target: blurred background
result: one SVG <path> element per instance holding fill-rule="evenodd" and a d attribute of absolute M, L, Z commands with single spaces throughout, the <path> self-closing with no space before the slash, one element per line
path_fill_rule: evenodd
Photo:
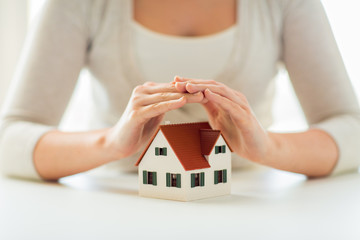
<path fill-rule="evenodd" d="M 19 58 L 24 40 L 27 32 L 36 21 L 36 17 L 42 6 L 45 0 L 0 0 L 0 108 L 4 105 L 4 101 Z M 330 21 L 334 34 L 356 92 L 360 97 L 360 30 L 359 26 L 360 20 L 360 2 L 355 0 L 322 0 Z M 298 103 L 294 95 L 292 88 L 285 71 L 281 71 L 277 81 L 277 89 L 278 93 L 273 110 L 275 121 L 270 130 L 283 131 L 296 131 L 306 128 L 306 124 Z M 87 72 L 83 71 L 73 97 L 64 118 L 62 122 L 61 128 L 65 130 L 83 130 L 87 110 L 90 106 L 87 105 L 88 91 L 88 83 Z M 81 104 L 81 108 L 76 107 Z"/>

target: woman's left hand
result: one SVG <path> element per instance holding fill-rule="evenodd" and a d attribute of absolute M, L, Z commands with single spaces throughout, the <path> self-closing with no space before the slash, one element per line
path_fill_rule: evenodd
<path fill-rule="evenodd" d="M 185 92 L 192 93 L 203 92 L 205 97 L 202 103 L 208 114 L 210 124 L 212 128 L 220 130 L 227 140 L 234 152 L 244 158 L 257 162 L 263 162 L 271 149 L 273 143 L 267 131 L 265 131 L 254 115 L 245 96 L 241 93 L 232 89 L 221 83 L 211 80 L 190 79 L 188 78 L 175 77 L 174 81 L 176 89 L 180 92 Z"/>

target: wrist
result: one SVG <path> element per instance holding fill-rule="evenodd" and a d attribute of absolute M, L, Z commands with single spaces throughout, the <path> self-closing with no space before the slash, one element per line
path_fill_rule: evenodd
<path fill-rule="evenodd" d="M 100 134 L 99 134 L 95 144 L 95 147 L 100 151 L 103 158 L 106 162 L 110 162 L 121 159 L 122 157 L 120 153 L 118 152 L 113 140 L 113 131 L 110 127 L 106 129 L 100 130 Z"/>
<path fill-rule="evenodd" d="M 267 140 L 265 153 L 263 157 L 260 162 L 262 164 L 267 165 L 271 165 L 272 162 L 276 161 L 277 158 L 279 154 L 280 149 L 283 149 L 283 144 L 280 137 L 279 138 L 280 135 L 276 133 L 268 132 L 267 135 Z"/>

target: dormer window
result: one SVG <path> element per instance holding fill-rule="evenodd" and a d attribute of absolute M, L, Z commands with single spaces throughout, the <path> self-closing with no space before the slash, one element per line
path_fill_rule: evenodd
<path fill-rule="evenodd" d="M 167 148 L 165 147 L 161 148 L 157 147 L 155 147 L 155 155 L 158 156 L 167 156 Z"/>
<path fill-rule="evenodd" d="M 215 154 L 222 153 L 226 153 L 226 146 L 224 145 L 220 146 L 215 146 Z"/>

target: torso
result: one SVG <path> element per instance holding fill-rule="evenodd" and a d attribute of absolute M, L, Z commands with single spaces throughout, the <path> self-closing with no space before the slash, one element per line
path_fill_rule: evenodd
<path fill-rule="evenodd" d="M 195 7 L 200 0 L 182 0 L 183 6 L 176 5 L 180 0 L 154 0 L 150 1 L 142 0 L 129 0 L 125 1 L 111 0 L 106 8 L 106 12 L 99 11 L 99 17 L 102 21 L 99 29 L 94 26 L 94 30 L 98 33 L 94 38 L 94 42 L 88 56 L 88 68 L 93 77 L 91 87 L 94 103 L 91 109 L 92 115 L 88 118 L 93 128 L 99 128 L 111 126 L 116 123 L 121 116 L 134 87 L 144 81 L 139 75 L 138 66 L 139 62 L 136 56 L 136 44 L 132 24 L 134 19 L 140 24 L 149 29 L 163 34 L 175 35 L 179 37 L 166 36 L 171 39 L 179 38 L 184 41 L 196 41 L 191 37 L 184 39 L 184 36 L 197 36 L 202 41 L 200 36 L 209 35 L 220 32 L 234 25 L 236 29 L 234 50 L 229 58 L 225 73 L 213 80 L 222 82 L 228 86 L 241 92 L 246 95 L 256 116 L 265 128 L 271 124 L 271 106 L 274 93 L 274 81 L 270 81 L 277 73 L 277 63 L 281 45 L 280 36 L 282 29 L 282 9 L 276 5 L 282 0 L 271 1 L 273 8 L 267 7 L 267 1 L 259 0 L 238 0 L 222 8 L 216 7 L 209 9 L 210 4 L 202 7 Z M 185 107 L 176 111 L 169 112 L 165 119 L 174 123 L 206 121 L 206 114 L 199 110 L 202 106 L 189 104 Z M 194 63 L 195 67 L 210 68 L 209 63 L 217 54 L 211 54 L 206 62 Z M 131 165 L 133 159 L 129 158 L 128 161 L 121 161 L 121 163 Z M 165 67 L 158 65 L 163 68 L 154 68 L 154 71 L 162 72 Z M 202 75 L 203 71 L 197 71 L 201 78 L 210 79 Z M 231 1 L 225 0 L 218 0 L 217 4 Z M 181 19 L 187 19 L 186 24 L 181 25 Z M 149 57 L 155 57 L 150 55 L 150 51 L 145 50 Z M 149 7 L 159 8 L 159 11 L 153 10 Z M 189 62 L 193 63 L 194 59 L 190 57 Z M 204 0 L 208 3 L 216 0 Z M 190 8 L 190 1 L 195 3 Z M 161 6 L 155 5 L 162 2 Z M 193 21 L 188 20 L 193 16 Z"/>
<path fill-rule="evenodd" d="M 154 0 L 150 1 L 146 0 L 134 0 L 134 17 L 137 22 L 151 30 L 168 35 L 183 36 L 201 36 L 210 35 L 224 30 L 232 26 L 236 23 L 236 0 L 162 0 Z"/>

